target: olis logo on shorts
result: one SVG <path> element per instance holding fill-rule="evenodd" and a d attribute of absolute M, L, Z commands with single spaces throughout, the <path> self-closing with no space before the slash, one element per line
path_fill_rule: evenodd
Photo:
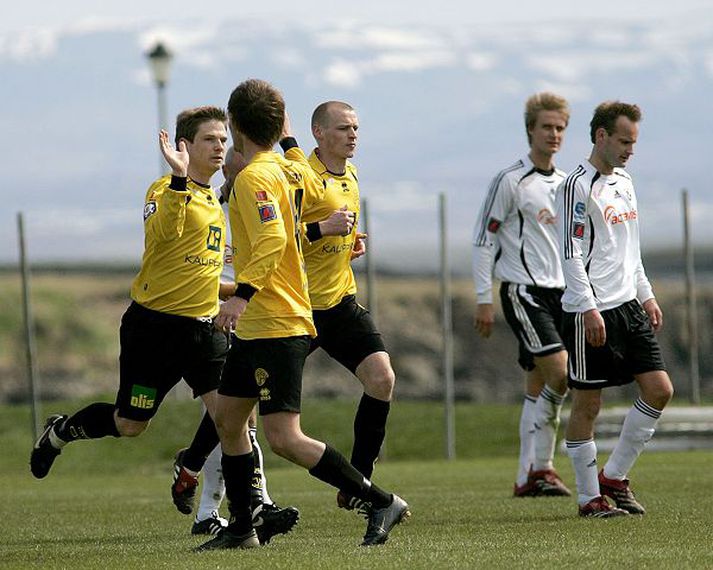
<path fill-rule="evenodd" d="M 267 401 L 271 400 L 271 397 L 270 392 L 268 388 L 262 388 L 259 393 L 259 397 L 260 401 Z"/>
<path fill-rule="evenodd" d="M 257 368 L 255 371 L 255 380 L 258 387 L 262 387 L 265 383 L 269 375 L 265 369 L 261 368 Z"/>
<path fill-rule="evenodd" d="M 153 388 L 146 387 L 138 385 L 133 385 L 131 394 L 130 405 L 133 407 L 141 409 L 153 409 L 154 407 L 157 390 Z"/>

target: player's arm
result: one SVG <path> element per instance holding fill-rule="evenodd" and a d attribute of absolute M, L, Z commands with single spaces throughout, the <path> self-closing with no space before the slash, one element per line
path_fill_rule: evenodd
<path fill-rule="evenodd" d="M 219 298 L 223 301 L 225 301 L 235 294 L 236 286 L 235 282 L 221 281 L 219 285 Z"/>
<path fill-rule="evenodd" d="M 573 177 L 567 177 L 558 188 L 556 197 L 557 221 L 557 231 L 565 283 L 574 303 L 582 315 L 585 328 L 585 339 L 594 347 L 604 346 L 606 340 L 606 333 L 604 321 L 597 309 L 595 298 L 583 262 L 582 244 L 585 234 L 585 226 L 587 222 L 589 193 L 588 188 Z"/>
<path fill-rule="evenodd" d="M 515 184 L 509 177 L 496 177 L 491 184 L 475 224 L 473 234 L 472 271 L 477 299 L 476 311 L 473 322 L 475 328 L 482 337 L 487 338 L 491 335 L 494 322 L 494 313 L 492 295 L 492 278 L 494 259 L 493 251 L 498 232 L 514 206 Z"/>
<path fill-rule="evenodd" d="M 653 290 L 644 269 L 641 259 L 640 258 L 635 273 L 637 293 L 637 298 L 642 305 L 649 318 L 654 331 L 659 331 L 663 325 L 663 314 L 654 296 Z"/>
<path fill-rule="evenodd" d="M 170 142 L 166 131 L 162 130 L 159 135 L 159 146 L 164 157 L 171 168 L 172 175 L 168 185 L 163 179 L 151 187 L 148 191 L 144 207 L 144 214 L 145 232 L 150 232 L 159 240 L 168 241 L 181 237 L 184 229 L 186 214 L 190 193 L 187 189 L 187 173 L 189 158 L 185 144 L 182 140 L 176 150 Z"/>

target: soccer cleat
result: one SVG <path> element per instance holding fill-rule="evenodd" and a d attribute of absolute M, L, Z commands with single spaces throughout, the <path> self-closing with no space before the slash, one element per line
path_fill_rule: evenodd
<path fill-rule="evenodd" d="M 338 507 L 347 510 L 356 510 L 360 514 L 368 517 L 371 507 L 370 503 L 356 497 L 351 496 L 341 491 L 338 491 L 337 496 L 337 503 Z"/>
<path fill-rule="evenodd" d="M 556 496 L 571 496 L 571 491 L 566 487 L 557 473 L 554 469 L 547 469 L 535 471 L 530 470 L 525 487 L 530 486 L 534 489 L 534 495 L 517 495 L 520 496 L 545 496 L 549 497 Z"/>
<path fill-rule="evenodd" d="M 196 535 L 216 535 L 228 525 L 228 521 L 220 516 L 217 511 L 213 511 L 209 517 L 200 521 L 195 521 L 191 530 L 191 534 Z"/>
<path fill-rule="evenodd" d="M 263 545 L 269 543 L 272 537 L 279 534 L 285 534 L 291 531 L 297 523 L 299 519 L 299 512 L 296 508 L 292 507 L 281 508 L 274 504 L 263 504 L 254 511 L 252 523 L 256 531 L 259 543 Z"/>
<path fill-rule="evenodd" d="M 188 473 L 183 466 L 183 459 L 186 449 L 185 448 L 178 451 L 175 457 L 174 464 L 174 476 L 171 491 L 173 502 L 177 509 L 183 514 L 189 514 L 193 511 L 196 489 L 198 485 L 198 478 Z"/>
<path fill-rule="evenodd" d="M 598 476 L 600 491 L 602 495 L 611 498 L 619 509 L 623 509 L 630 514 L 639 514 L 643 515 L 645 511 L 644 507 L 637 501 L 634 494 L 629 487 L 629 479 L 620 480 L 616 480 L 605 477 L 602 469 Z"/>
<path fill-rule="evenodd" d="M 385 507 L 381 508 L 372 507 L 368 516 L 367 529 L 361 546 L 370 546 L 382 544 L 387 541 L 390 531 L 398 524 L 408 519 L 411 515 L 408 504 L 398 496 L 393 494 L 391 503 Z"/>
<path fill-rule="evenodd" d="M 50 437 L 50 431 L 59 423 L 64 421 L 69 416 L 65 415 L 55 414 L 48 417 L 45 423 L 43 432 L 34 444 L 30 460 L 30 466 L 32 474 L 39 479 L 43 478 L 48 474 L 55 459 L 61 453 L 61 449 L 56 448 L 51 444 Z"/>
<path fill-rule="evenodd" d="M 246 549 L 259 547 L 260 543 L 257 537 L 256 531 L 253 529 L 248 533 L 241 535 L 232 534 L 227 528 L 220 531 L 216 537 L 201 545 L 193 549 L 194 552 L 202 552 L 211 550 L 234 549 Z"/>
<path fill-rule="evenodd" d="M 539 496 L 539 487 L 528 480 L 525 484 L 518 486 L 516 482 L 513 486 L 513 497 L 535 497 Z"/>
<path fill-rule="evenodd" d="M 608 518 L 628 515 L 627 511 L 611 506 L 604 496 L 599 496 L 584 505 L 579 506 L 579 517 L 596 518 Z"/>

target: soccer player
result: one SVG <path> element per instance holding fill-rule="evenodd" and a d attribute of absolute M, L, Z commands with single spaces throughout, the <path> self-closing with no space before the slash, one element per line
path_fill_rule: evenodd
<path fill-rule="evenodd" d="M 203 484 L 199 504 L 191 530 L 193 535 L 216 534 L 229 523 L 219 515 L 219 509 L 225 494 L 225 487 L 220 463 L 222 454 L 216 429 L 210 415 L 206 412 L 190 446 L 178 451 L 174 465 L 174 479 L 171 490 L 174 503 L 180 512 L 187 514 L 192 513 L 199 472 L 203 471 Z M 257 418 L 254 410 L 249 419 L 249 434 L 255 458 L 255 469 L 252 484 L 252 499 L 253 523 L 259 529 L 258 536 L 262 543 L 269 542 L 272 536 L 288 532 L 297 522 L 300 513 L 294 507 L 280 508 L 271 500 L 267 487 L 267 478 L 264 471 L 262 450 L 257 439 Z M 225 180 L 219 191 L 219 198 L 224 214 L 228 217 L 228 201 L 235 177 L 247 164 L 242 154 L 231 146 L 227 149 L 223 169 Z M 226 237 L 220 286 L 220 298 L 225 300 L 231 297 L 236 290 L 232 262 L 233 250 L 228 230 Z"/>
<path fill-rule="evenodd" d="M 554 469 L 553 460 L 562 403 L 566 393 L 566 352 L 558 331 L 561 323 L 561 300 L 564 284 L 556 239 L 554 192 L 565 174 L 554 166 L 554 155 L 559 151 L 569 119 L 569 108 L 566 99 L 544 91 L 529 97 L 525 107 L 525 127 L 530 150 L 528 154 L 497 174 L 492 181 L 474 230 L 473 271 L 477 300 L 474 326 L 482 337 L 489 338 L 495 320 L 492 299 L 492 275 L 501 281 L 500 298 L 505 317 L 519 342 L 519 365 L 527 371 L 525 396 L 520 419 L 520 450 L 518 471 L 513 493 L 515 497 L 567 496 L 571 494 Z"/>
<path fill-rule="evenodd" d="M 356 233 L 360 206 L 357 169 L 349 160 L 355 153 L 359 124 L 356 112 L 347 102 L 331 101 L 321 104 L 314 110 L 311 121 L 313 135 L 318 145 L 309 157 L 309 164 L 325 183 L 325 197 L 312 206 L 305 208 L 303 219 L 306 225 L 306 237 L 303 241 L 303 250 L 309 286 L 309 293 L 317 336 L 312 342 L 310 352 L 320 347 L 357 377 L 364 389 L 354 420 L 354 439 L 351 462 L 364 477 L 370 478 L 384 439 L 395 377 L 384 343 L 368 311 L 356 302 L 356 283 L 350 261 L 364 251 L 364 235 Z M 322 236 L 316 223 L 332 211 L 344 208 L 357 215 L 352 230 L 344 235 Z M 338 506 L 349 510 L 367 508 L 360 500 L 340 490 L 337 495 Z"/>
<path fill-rule="evenodd" d="M 252 548 L 259 545 L 250 510 L 250 484 L 254 461 L 248 433 L 248 416 L 258 400 L 266 438 L 275 453 L 309 470 L 310 474 L 349 494 L 372 504 L 363 545 L 382 544 L 395 526 L 409 515 L 408 505 L 400 497 L 384 491 L 362 476 L 337 450 L 305 435 L 300 428 L 300 400 L 303 365 L 315 332 L 301 253 L 301 208 L 321 198 L 322 189 L 308 165 L 286 159 L 271 150 L 283 131 L 285 117 L 283 96 L 267 82 L 250 79 L 240 84 L 231 94 L 228 106 L 232 139 L 242 141 L 248 165 L 237 177 L 230 201 L 230 218 L 232 233 L 236 242 L 234 265 L 236 276 L 236 294 L 222 305 L 215 325 L 225 330 L 236 329 L 237 340 L 231 347 L 221 383 L 216 413 L 216 422 L 223 451 L 222 463 L 231 517 L 228 527 L 198 549 Z"/>
<path fill-rule="evenodd" d="M 140 435 L 147 427 L 167 393 L 183 378 L 192 389 L 194 396 L 200 396 L 209 412 L 213 415 L 217 388 L 228 348 L 226 336 L 213 328 L 213 319 L 218 313 L 218 294 L 226 227 L 224 214 L 210 185 L 211 178 L 223 163 L 227 137 L 225 111 L 215 107 L 200 107 L 184 111 L 177 116 L 175 138 L 177 149 L 172 146 L 165 130 L 159 136 L 160 147 L 172 173 L 159 179 L 148 188 L 143 212 L 145 237 L 145 247 L 141 268 L 132 285 L 130 305 L 123 316 L 120 331 L 120 384 L 115 403 L 93 403 L 70 416 L 51 415 L 32 451 L 30 464 L 33 476 L 44 478 L 64 446 L 77 440 Z"/>
<path fill-rule="evenodd" d="M 662 411 L 672 397 L 673 389 L 654 332 L 662 329 L 663 317 L 645 273 L 640 254 L 638 205 L 632 179 L 624 169 L 634 150 L 638 137 L 641 112 L 637 105 L 608 100 L 596 108 L 590 124 L 590 136 L 594 147 L 588 160 L 569 173 L 557 193 L 558 236 L 561 249 L 566 287 L 563 297 L 563 336 L 569 355 L 569 386 L 572 392 L 572 409 L 566 432 L 566 447 L 575 470 L 580 517 L 608 517 L 645 512 L 629 487 L 628 474 L 647 442 L 651 439 Z M 617 444 L 603 469 L 597 474 L 596 446 L 593 438 L 595 421 L 600 409 L 603 388 L 633 382 L 638 384 L 639 396 L 625 418 Z M 615 508 L 605 497 L 614 500 Z"/>

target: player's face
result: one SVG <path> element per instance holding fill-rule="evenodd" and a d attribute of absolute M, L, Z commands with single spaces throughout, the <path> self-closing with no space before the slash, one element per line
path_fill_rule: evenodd
<path fill-rule="evenodd" d="M 191 168 L 202 174 L 207 174 L 211 176 L 222 167 L 225 155 L 227 140 L 228 138 L 225 124 L 217 120 L 212 120 L 201 123 L 195 136 L 193 142 L 185 141 L 190 159 L 190 164 Z"/>
<path fill-rule="evenodd" d="M 537 153 L 541 155 L 550 156 L 558 152 L 563 141 L 565 130 L 567 126 L 567 120 L 564 114 L 558 111 L 541 110 L 538 113 L 535 123 L 532 128 L 528 131 L 531 139 L 531 148 Z"/>
<path fill-rule="evenodd" d="M 357 133 L 359 126 L 357 115 L 354 110 L 342 109 L 331 109 L 329 112 L 329 120 L 327 124 L 319 129 L 320 133 L 318 137 L 320 152 L 341 159 L 353 158 L 355 152 L 357 140 Z"/>
<path fill-rule="evenodd" d="M 602 157 L 607 164 L 612 167 L 625 167 L 629 159 L 634 153 L 634 146 L 637 141 L 638 135 L 638 123 L 631 121 L 628 117 L 620 116 L 616 120 L 614 132 L 610 135 L 603 128 L 598 131 L 601 137 L 600 152 Z"/>

